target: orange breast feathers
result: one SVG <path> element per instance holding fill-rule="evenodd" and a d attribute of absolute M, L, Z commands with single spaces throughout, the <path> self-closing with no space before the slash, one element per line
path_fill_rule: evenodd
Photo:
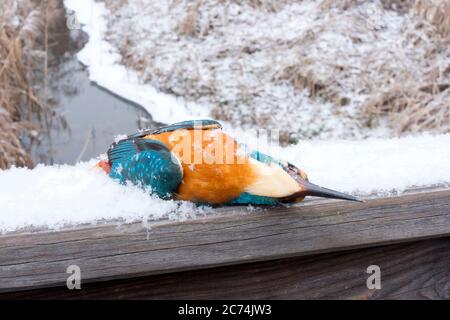
<path fill-rule="evenodd" d="M 183 200 L 221 204 L 229 201 L 237 197 L 247 189 L 257 178 L 257 174 L 249 163 L 249 159 L 242 148 L 234 139 L 217 129 L 207 130 L 194 129 L 192 130 L 180 130 L 153 135 L 147 135 L 145 138 L 161 141 L 170 148 L 180 161 L 184 170 L 183 180 L 177 191 L 177 198 Z"/>

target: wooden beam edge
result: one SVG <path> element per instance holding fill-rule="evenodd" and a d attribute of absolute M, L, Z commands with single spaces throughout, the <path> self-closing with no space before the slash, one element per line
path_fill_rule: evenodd
<path fill-rule="evenodd" d="M 64 270 L 60 273 L 61 281 L 54 272 L 47 280 L 25 273 L 34 267 L 29 264 L 39 265 L 44 269 L 47 264 L 53 271 L 58 263 L 83 262 L 84 283 L 206 268 L 330 252 L 442 237 L 450 235 L 450 190 L 446 190 L 427 191 L 380 199 L 373 199 L 361 204 L 335 201 L 316 201 L 288 208 L 280 208 L 259 212 L 242 214 L 241 208 L 229 208 L 218 211 L 215 215 L 182 222 L 164 221 L 152 223 L 148 232 L 140 222 L 118 227 L 113 223 L 66 230 L 4 235 L 0 236 L 0 292 L 52 286 L 63 285 Z M 139 264 L 139 254 L 147 259 L 157 257 L 158 251 L 166 253 L 171 251 L 185 255 L 189 254 L 189 245 L 197 253 L 202 245 L 210 252 L 216 250 L 225 250 L 222 257 L 217 255 L 210 259 L 206 256 L 190 264 L 169 261 L 165 267 L 159 260 L 157 268 L 149 264 L 147 268 Z M 127 265 L 127 255 L 134 259 L 128 269 L 122 272 L 110 270 L 103 274 L 99 273 L 89 261 L 109 261 Z M 111 251 L 112 256 L 125 257 L 121 259 L 109 258 L 98 253 L 85 257 L 82 250 L 75 250 L 72 257 L 70 252 L 77 243 L 93 243 L 101 247 L 103 252 Z M 337 228 L 344 233 L 332 236 L 324 234 L 330 240 L 320 241 L 321 234 L 316 234 L 318 244 L 310 241 L 319 228 L 329 233 Z M 231 230 L 231 234 L 223 238 L 232 245 L 223 246 L 220 242 L 213 239 L 203 242 L 202 232 L 219 238 Z M 357 242 L 351 242 L 348 233 L 348 226 L 354 227 L 356 236 L 365 234 L 368 238 L 359 238 Z M 267 253 L 261 250 L 264 245 L 258 242 L 258 237 L 274 240 L 267 242 Z M 249 250 L 255 249 L 256 254 L 242 254 L 249 240 L 255 242 L 248 245 Z M 50 251 L 55 248 L 65 248 L 70 248 L 66 254 Z M 17 281 L 5 281 L 5 277 L 14 277 L 14 269 L 18 270 Z M 378 226 L 381 231 L 381 238 L 371 234 Z M 395 212 L 395 206 L 403 216 L 390 216 L 388 212 Z M 403 217 L 406 224 L 411 230 L 401 230 Z M 182 244 L 182 240 L 187 241 L 188 246 L 177 248 L 176 244 Z M 297 239 L 304 244 L 297 247 L 291 244 Z M 8 257 L 7 252 L 18 252 L 15 257 Z M 255 240 L 244 235 L 255 233 Z M 285 237 L 291 230 L 294 238 Z M 193 243 L 189 243 L 189 234 L 194 238 Z M 49 251 L 36 249 L 49 246 Z M 39 258 L 33 263 L 33 254 Z M 165 237 L 172 240 L 158 240 Z M 27 261 L 27 253 L 32 259 Z M 286 242 L 286 247 L 279 246 Z M 306 237 L 301 231 L 307 232 Z M 235 235 L 234 239 L 229 237 Z"/>

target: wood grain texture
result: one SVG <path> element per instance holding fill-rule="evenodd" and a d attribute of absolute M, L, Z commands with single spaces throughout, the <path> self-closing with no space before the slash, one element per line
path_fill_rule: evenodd
<path fill-rule="evenodd" d="M 416 242 L 309 256 L 192 271 L 88 284 L 82 286 L 81 290 L 69 290 L 64 287 L 49 288 L 0 294 L 0 299 L 177 299 L 450 299 L 450 237 Z M 371 263 L 380 266 L 382 290 L 368 290 L 366 286 L 367 275 L 366 270 Z"/>
<path fill-rule="evenodd" d="M 81 267 L 83 283 L 205 268 L 329 252 L 450 235 L 450 190 L 411 194 L 397 197 L 370 200 L 364 203 L 357 203 L 334 201 L 319 201 L 286 208 L 275 208 L 266 211 L 243 214 L 240 208 L 227 209 L 219 215 L 182 222 L 161 222 L 150 225 L 148 230 L 141 224 L 124 225 L 119 227 L 113 224 L 86 227 L 58 232 L 43 232 L 0 236 L 0 291 L 11 291 L 31 288 L 64 285 L 67 279 L 66 268 L 73 263 Z"/>

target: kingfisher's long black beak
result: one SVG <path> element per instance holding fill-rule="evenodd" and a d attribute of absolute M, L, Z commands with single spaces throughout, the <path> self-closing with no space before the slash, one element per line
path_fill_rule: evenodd
<path fill-rule="evenodd" d="M 297 182 L 302 186 L 302 190 L 282 200 L 289 202 L 298 198 L 303 198 L 306 196 L 311 196 L 327 198 L 338 199 L 353 201 L 360 202 L 364 201 L 353 196 L 337 191 L 319 186 L 312 183 L 300 177 L 296 177 Z"/>
<path fill-rule="evenodd" d="M 319 186 L 309 182 L 305 180 L 303 180 L 301 184 L 306 190 L 306 191 L 301 192 L 306 196 L 313 196 L 327 198 L 347 200 L 360 202 L 364 202 L 363 201 L 353 196 L 337 191 Z"/>

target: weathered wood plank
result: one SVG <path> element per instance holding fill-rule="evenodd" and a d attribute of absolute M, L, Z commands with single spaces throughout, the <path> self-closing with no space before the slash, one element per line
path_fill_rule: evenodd
<path fill-rule="evenodd" d="M 0 299 L 156 299 L 450 299 L 450 237 L 416 242 L 309 256 L 223 267 L 95 283 L 83 285 L 81 290 L 69 290 L 64 287 L 58 287 L 16 292 L 0 294 Z M 374 264 L 381 268 L 381 290 L 368 290 L 366 286 L 367 274 L 367 267 Z"/>
<path fill-rule="evenodd" d="M 126 225 L 119 227 L 115 225 L 104 225 L 57 232 L 46 232 L 0 236 L 0 291 L 7 291 L 38 287 L 64 285 L 67 278 L 66 267 L 72 264 L 80 266 L 84 283 L 209 267 L 275 259 L 377 245 L 450 235 L 450 189 L 382 199 L 375 199 L 362 203 L 331 201 L 319 201 L 287 208 L 276 208 L 263 212 L 240 214 L 240 208 L 229 209 L 227 214 L 181 222 L 162 222 L 154 224 L 148 230 L 140 224 Z"/>

